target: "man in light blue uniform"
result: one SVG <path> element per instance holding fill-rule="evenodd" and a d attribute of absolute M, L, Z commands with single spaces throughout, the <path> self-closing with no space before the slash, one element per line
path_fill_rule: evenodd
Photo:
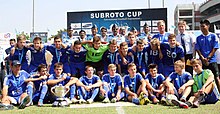
<path fill-rule="evenodd" d="M 22 70 L 20 70 L 21 68 L 21 64 L 18 60 L 14 60 L 11 65 L 12 70 L 12 74 L 9 75 L 5 77 L 4 82 L 2 94 L 2 100 L 1 98 L 2 105 L 5 109 L 9 109 L 14 107 L 9 104 L 12 104 L 19 105 L 19 109 L 24 109 L 29 102 L 30 102 L 30 98 L 27 93 L 31 88 L 27 89 L 27 83 L 24 81 L 30 77 L 30 76 L 26 71 Z"/>
<path fill-rule="evenodd" d="M 80 38 L 76 37 L 73 36 L 73 28 L 70 26 L 67 30 L 67 37 L 63 39 L 63 43 L 69 46 L 74 42 L 77 40 L 80 40 Z"/>
<path fill-rule="evenodd" d="M 96 33 L 98 33 L 98 29 L 97 25 L 93 24 L 92 28 L 91 29 L 91 33 L 93 34 L 87 35 L 86 40 L 91 40 L 92 41 L 95 36 L 101 37 L 100 36 L 100 35 Z"/>
<path fill-rule="evenodd" d="M 151 35 L 149 26 L 146 22 L 143 27 L 143 33 L 139 34 L 138 37 L 139 40 L 144 40 L 146 42 L 150 42 L 150 41 L 152 37 L 152 35 Z"/>
<path fill-rule="evenodd" d="M 161 43 L 168 42 L 168 36 L 171 34 L 167 32 L 165 32 L 165 21 L 163 20 L 159 20 L 161 21 L 158 21 L 157 25 L 159 32 L 159 33 L 154 35 L 153 38 L 158 38 Z"/>
<path fill-rule="evenodd" d="M 117 24 L 113 24 L 112 27 L 112 35 L 109 35 L 107 42 L 111 41 L 114 37 L 117 41 L 117 44 L 119 47 L 120 43 L 121 43 L 125 41 L 125 37 L 121 37 L 119 33 L 119 28 Z"/>

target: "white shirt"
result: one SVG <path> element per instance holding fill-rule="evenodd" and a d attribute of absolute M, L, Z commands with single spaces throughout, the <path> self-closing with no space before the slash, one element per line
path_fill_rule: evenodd
<path fill-rule="evenodd" d="M 182 46 L 181 41 L 181 37 L 182 37 L 185 43 L 185 46 L 186 54 L 193 54 L 194 47 L 195 41 L 196 43 L 196 39 L 195 35 L 187 33 L 188 32 L 184 32 L 182 36 L 180 35 L 182 34 L 178 34 L 176 37 L 177 42 L 179 42 Z"/>

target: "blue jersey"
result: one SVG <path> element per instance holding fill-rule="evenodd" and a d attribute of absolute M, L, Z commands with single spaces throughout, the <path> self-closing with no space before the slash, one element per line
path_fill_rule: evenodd
<path fill-rule="evenodd" d="M 122 83 L 121 76 L 120 75 L 116 73 L 113 78 L 112 76 L 111 78 L 110 74 L 104 74 L 102 78 L 102 82 L 106 83 L 104 82 L 106 82 L 110 88 L 110 91 L 116 93 L 117 93 L 118 89 L 118 87 L 122 87 Z"/>
<path fill-rule="evenodd" d="M 131 49 L 136 45 L 136 41 L 134 44 L 131 44 L 130 42 L 126 43 L 128 44 L 128 48 Z"/>
<path fill-rule="evenodd" d="M 21 94 L 25 93 L 27 88 L 26 89 L 27 83 L 25 83 L 25 80 L 29 78 L 30 76 L 26 71 L 22 70 L 20 71 L 18 76 L 16 76 L 12 74 L 6 76 L 4 80 L 4 86 L 8 86 L 8 95 L 12 97 L 16 97 L 21 95 Z"/>
<path fill-rule="evenodd" d="M 54 46 L 56 45 L 49 45 L 51 46 L 46 46 L 46 48 L 53 56 L 52 60 L 52 64 L 54 64 L 58 62 L 64 63 L 63 64 L 68 62 L 68 58 L 67 51 L 68 48 L 64 49 L 65 48 L 58 49 Z"/>
<path fill-rule="evenodd" d="M 108 66 L 110 64 L 115 64 L 116 62 L 116 55 L 118 51 L 113 52 L 113 53 L 108 50 L 106 50 L 103 55 L 102 58 L 103 62 L 107 64 L 103 64 Z"/>
<path fill-rule="evenodd" d="M 142 34 L 138 34 L 138 39 L 140 40 L 144 40 L 148 42 L 150 42 L 150 40 L 152 36 L 150 33 L 146 34 L 147 33 L 140 33 Z"/>
<path fill-rule="evenodd" d="M 159 89 L 160 85 L 162 84 L 165 79 L 165 77 L 161 74 L 156 74 L 156 77 L 152 77 L 150 73 L 148 73 L 145 78 L 145 80 L 148 80 L 151 85 L 154 89 Z"/>
<path fill-rule="evenodd" d="M 36 71 L 38 66 L 41 64 L 45 64 L 46 66 L 46 60 L 45 55 L 46 51 L 46 47 L 44 47 L 40 50 L 38 50 L 34 49 L 34 46 L 30 47 L 29 49 L 31 53 L 31 60 L 29 68 L 29 72 Z"/>
<path fill-rule="evenodd" d="M 128 73 L 127 68 L 129 63 L 135 62 L 134 61 L 134 56 L 133 55 L 129 55 L 125 56 L 126 61 L 127 59 L 127 64 L 125 64 L 127 65 L 123 64 L 120 54 L 119 56 L 119 52 L 116 56 L 116 64 L 120 65 L 121 69 L 121 73 L 129 74 Z"/>
<path fill-rule="evenodd" d="M 140 73 L 138 73 L 132 78 L 131 79 L 130 75 L 125 75 L 124 80 L 124 88 L 129 88 L 129 90 L 135 93 L 137 93 L 137 91 L 139 87 L 141 84 L 141 80 L 143 80 L 143 79 Z"/>
<path fill-rule="evenodd" d="M 159 51 L 157 50 L 152 50 L 150 44 L 147 48 L 146 46 L 147 58 L 147 59 L 146 63 L 149 64 L 155 64 L 160 65 L 158 64 L 163 62 L 162 61 L 159 57 Z"/>
<path fill-rule="evenodd" d="M 14 54 L 9 56 L 9 59 L 12 61 L 16 60 L 20 61 L 21 65 L 21 70 L 24 70 L 28 72 L 28 64 L 26 56 L 26 54 L 28 50 L 28 48 L 24 47 L 22 48 L 24 49 L 20 49 L 16 48 Z"/>
<path fill-rule="evenodd" d="M 89 78 L 86 76 L 82 76 L 79 80 L 86 86 L 90 86 L 98 82 L 99 79 L 100 81 L 100 78 L 96 75 L 94 75 L 90 78 Z"/>
<path fill-rule="evenodd" d="M 33 81 L 34 85 L 36 91 L 40 91 L 40 89 L 42 85 L 42 83 L 48 81 L 43 79 L 41 80 Z M 39 76 L 32 76 L 32 78 L 39 78 Z"/>
<path fill-rule="evenodd" d="M 71 46 L 71 44 L 75 42 L 77 40 L 81 41 L 80 40 L 80 38 L 76 37 L 69 38 L 71 37 L 68 36 L 63 39 L 63 43 L 69 46 Z"/>
<path fill-rule="evenodd" d="M 158 40 L 162 43 L 168 42 L 168 36 L 171 34 L 167 32 L 164 33 L 166 34 L 161 34 L 159 33 L 154 35 L 152 38 L 155 38 L 160 39 Z"/>
<path fill-rule="evenodd" d="M 210 33 L 206 36 L 203 35 L 203 34 L 197 37 L 196 39 L 195 50 L 199 50 L 204 57 L 207 58 L 210 53 L 211 53 L 212 49 L 216 48 L 217 49 L 219 48 L 218 43 L 217 36 L 215 34 L 211 33 Z M 209 61 L 210 63 L 215 62 L 216 62 L 216 52 L 210 59 Z"/>
<path fill-rule="evenodd" d="M 13 46 L 10 47 L 5 50 L 5 52 L 8 56 L 9 55 L 11 51 L 11 48 L 15 47 Z"/>
<path fill-rule="evenodd" d="M 71 77 L 70 76 L 66 76 L 66 79 L 56 84 L 56 85 L 60 85 L 60 83 L 63 87 L 64 86 L 70 81 Z M 49 77 L 48 82 L 50 80 L 54 80 L 62 78 L 64 75 L 65 74 L 62 74 L 58 77 L 57 78 L 55 74 L 51 74 Z M 54 84 L 54 86 L 55 86 L 55 85 Z"/>
<path fill-rule="evenodd" d="M 163 58 L 162 60 L 164 65 L 173 66 L 174 64 L 174 62 L 178 61 L 176 60 L 181 60 L 181 58 L 184 58 L 184 50 L 182 46 L 176 46 L 173 48 L 172 49 L 168 43 L 161 43 L 161 50 L 163 54 Z"/>
<path fill-rule="evenodd" d="M 173 82 L 174 86 L 177 90 L 184 84 L 188 82 L 189 80 L 193 79 L 190 73 L 186 72 L 184 72 L 181 76 L 176 73 L 177 72 L 173 72 L 168 76 L 168 80 L 171 82 Z"/>
<path fill-rule="evenodd" d="M 91 35 L 87 35 L 86 40 L 93 40 L 94 36 L 95 35 L 89 34 Z M 100 37 L 102 35 L 96 34 L 96 36 Z"/>
<path fill-rule="evenodd" d="M 81 63 L 85 62 L 86 58 L 86 54 L 87 50 L 86 49 L 82 47 L 79 53 L 77 53 L 69 48 L 67 51 L 69 55 L 69 61 L 75 63 Z"/>
<path fill-rule="evenodd" d="M 134 62 L 138 68 L 139 67 L 145 68 L 146 66 L 146 62 L 144 61 L 148 58 L 145 57 L 147 57 L 146 52 L 147 51 L 145 47 L 142 51 L 138 51 L 136 48 L 136 52 L 132 51 L 131 51 L 134 56 Z"/>
<path fill-rule="evenodd" d="M 113 35 L 109 35 L 109 37 L 107 39 L 108 42 L 112 40 L 112 39 L 116 39 L 117 43 L 117 45 L 119 45 L 123 42 L 125 42 L 125 37 L 124 36 L 120 36 L 119 34 L 115 36 L 112 34 Z"/>

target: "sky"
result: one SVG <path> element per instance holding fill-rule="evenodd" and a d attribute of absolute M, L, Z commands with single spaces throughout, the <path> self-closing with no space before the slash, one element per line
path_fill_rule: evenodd
<path fill-rule="evenodd" d="M 132 9 L 144 9 L 148 8 L 148 0 L 79 0 L 21 0 L 0 0 L 0 33 L 4 32 L 8 32 L 17 33 L 24 31 L 26 33 L 30 33 L 33 29 L 32 23 L 33 17 L 33 1 L 34 1 L 34 31 L 39 32 L 49 32 L 50 35 L 56 34 L 59 29 L 66 28 L 67 24 L 67 12 L 86 11 L 109 10 Z M 174 25 L 174 11 L 177 4 L 192 4 L 192 2 L 200 4 L 206 0 L 164 0 L 164 7 L 167 8 L 168 18 L 168 27 Z M 150 0 L 150 8 L 163 8 L 162 0 Z"/>

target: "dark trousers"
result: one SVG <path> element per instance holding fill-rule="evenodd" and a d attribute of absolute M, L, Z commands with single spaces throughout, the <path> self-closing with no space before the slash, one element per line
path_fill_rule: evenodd
<path fill-rule="evenodd" d="M 203 65 L 203 69 L 210 69 L 212 72 L 214 76 L 215 82 L 217 86 L 219 91 L 220 91 L 220 82 L 218 81 L 219 75 L 219 71 L 217 62 L 212 62 L 214 63 L 211 63 L 207 66 Z"/>
<path fill-rule="evenodd" d="M 192 76 L 193 74 L 193 67 L 188 65 L 185 66 L 185 71 L 189 72 Z M 185 65 L 188 59 L 189 60 L 191 61 L 192 58 L 193 60 L 193 55 L 191 54 L 186 54 L 185 57 Z"/>

